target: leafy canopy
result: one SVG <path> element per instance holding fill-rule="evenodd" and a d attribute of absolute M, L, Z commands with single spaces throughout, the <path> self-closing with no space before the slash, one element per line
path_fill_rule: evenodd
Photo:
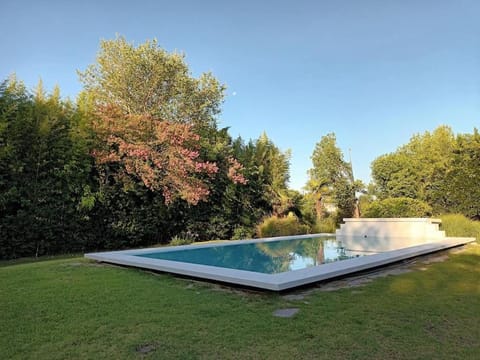
<path fill-rule="evenodd" d="M 100 44 L 100 49 L 95 63 L 87 67 L 85 71 L 79 73 L 80 79 L 84 86 L 85 91 L 94 95 L 95 100 L 98 105 L 115 105 L 127 114 L 149 114 L 165 121 L 196 125 L 202 128 L 216 126 L 215 116 L 219 113 L 224 94 L 225 87 L 218 82 L 210 73 L 203 73 L 197 78 L 192 77 L 182 54 L 170 53 L 159 47 L 157 40 L 148 41 L 136 47 L 122 37 L 118 37 L 114 40 L 103 40 Z"/>
<path fill-rule="evenodd" d="M 372 162 L 372 175 L 375 186 L 375 192 L 380 199 L 407 197 L 425 202 L 431 206 L 436 214 L 443 213 L 458 212 L 473 218 L 480 218 L 480 194 L 479 190 L 480 176 L 480 136 L 475 128 L 473 134 L 460 134 L 456 136 L 449 126 L 440 126 L 432 132 L 427 132 L 413 136 L 408 143 L 402 146 L 395 152 L 380 156 Z"/>
<path fill-rule="evenodd" d="M 380 156 L 372 162 L 372 176 L 377 188 L 377 193 L 380 199 L 391 197 L 403 197 L 416 198 L 432 204 L 441 200 L 435 193 L 443 179 L 444 175 L 450 166 L 451 156 L 455 147 L 455 137 L 451 129 L 446 126 L 442 126 L 431 132 L 414 135 L 407 144 L 403 145 L 396 152 Z"/>
<path fill-rule="evenodd" d="M 116 180 L 128 185 L 137 177 L 149 189 L 153 191 L 162 191 L 166 204 L 171 203 L 175 195 L 178 195 L 189 203 L 197 204 L 199 200 L 205 199 L 209 193 L 207 185 L 194 175 L 199 173 L 214 174 L 219 170 L 216 164 L 199 160 L 199 136 L 191 132 L 191 125 L 165 122 L 147 114 L 141 115 L 125 114 L 118 108 L 110 105 L 100 109 L 98 120 L 96 124 L 96 133 L 102 141 L 103 146 L 98 147 L 93 153 L 98 166 L 103 167 L 102 175 L 107 178 L 110 169 L 117 168 L 113 175 Z"/>
<path fill-rule="evenodd" d="M 128 188 L 134 188 L 135 182 L 153 191 L 161 191 L 168 205 L 177 197 L 195 205 L 201 200 L 205 200 L 210 192 L 205 176 L 210 176 L 219 170 L 215 163 L 201 158 L 209 153 L 212 147 L 208 140 L 202 140 L 201 135 L 207 137 L 216 131 L 216 116 L 220 110 L 224 87 L 210 74 L 202 74 L 198 79 L 191 76 L 182 54 L 171 54 L 160 48 L 156 40 L 149 41 L 136 47 L 120 36 L 113 40 L 102 40 L 96 62 L 78 74 L 86 89 L 80 98 L 93 102 L 92 118 L 98 141 L 94 154 L 99 172 L 106 183 L 113 179 L 122 183 Z M 235 159 L 229 158 L 228 177 L 235 183 L 246 183 L 241 173 L 242 167 Z"/>
<path fill-rule="evenodd" d="M 315 209 L 317 214 L 317 218 L 320 219 L 324 217 L 326 203 L 333 205 L 337 208 L 339 218 L 353 216 L 355 209 L 356 200 L 355 195 L 357 188 L 361 187 L 361 183 L 354 180 L 351 164 L 345 161 L 342 153 L 336 143 L 336 137 L 333 132 L 322 137 L 320 141 L 316 144 L 314 151 L 311 157 L 313 166 L 309 171 L 310 178 L 307 184 L 307 189 L 315 196 Z"/>

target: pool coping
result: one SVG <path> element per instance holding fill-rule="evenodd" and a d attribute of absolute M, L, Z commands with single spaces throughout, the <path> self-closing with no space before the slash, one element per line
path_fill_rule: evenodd
<path fill-rule="evenodd" d="M 419 245 L 384 252 L 310 267 L 281 273 L 270 274 L 189 263 L 135 256 L 158 251 L 165 252 L 206 247 L 229 246 L 239 244 L 255 243 L 316 237 L 323 236 L 336 237 L 332 234 L 307 234 L 309 235 L 289 236 L 248 240 L 228 241 L 189 245 L 105 252 L 90 253 L 84 254 L 86 258 L 98 261 L 171 273 L 198 278 L 257 288 L 274 291 L 281 291 L 377 267 L 414 257 L 474 242 L 476 238 L 448 237 L 438 241 L 437 240 Z"/>

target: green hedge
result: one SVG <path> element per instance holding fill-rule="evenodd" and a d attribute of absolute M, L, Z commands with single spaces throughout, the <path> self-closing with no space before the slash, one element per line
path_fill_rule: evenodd
<path fill-rule="evenodd" d="M 419 200 L 403 197 L 398 198 L 389 198 L 372 202 L 363 212 L 362 216 L 366 218 L 380 218 L 403 217 L 428 217 L 432 215 L 432 210 L 431 206 L 424 202 Z"/>

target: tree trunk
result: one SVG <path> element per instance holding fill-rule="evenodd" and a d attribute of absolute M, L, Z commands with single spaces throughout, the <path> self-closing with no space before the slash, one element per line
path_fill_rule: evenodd
<path fill-rule="evenodd" d="M 360 218 L 361 216 L 361 214 L 360 210 L 359 203 L 358 199 L 355 199 L 354 208 L 353 217 L 356 218 Z"/>
<path fill-rule="evenodd" d="M 325 214 L 324 206 L 323 204 L 323 200 L 322 196 L 319 196 L 315 203 L 315 209 L 317 217 L 317 220 L 320 220 L 324 218 Z"/>

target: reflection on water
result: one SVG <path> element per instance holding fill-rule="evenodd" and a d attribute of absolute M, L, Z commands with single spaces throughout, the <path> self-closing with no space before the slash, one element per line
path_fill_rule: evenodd
<path fill-rule="evenodd" d="M 319 237 L 255 243 L 188 249 L 165 252 L 154 252 L 137 256 L 182 262 L 206 265 L 272 274 L 296 270 L 365 255 L 366 253 L 359 251 L 352 251 L 345 248 L 340 241 L 330 237 Z"/>

